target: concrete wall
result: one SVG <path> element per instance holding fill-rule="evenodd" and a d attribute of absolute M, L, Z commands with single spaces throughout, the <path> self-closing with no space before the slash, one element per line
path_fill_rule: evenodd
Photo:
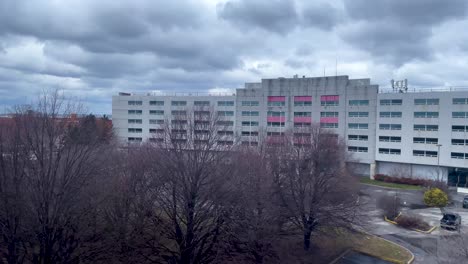
<path fill-rule="evenodd" d="M 419 178 L 432 179 L 434 180 L 439 179 L 445 181 L 447 181 L 448 170 L 447 167 L 441 167 L 426 165 L 415 164 L 405 163 L 398 163 L 386 162 L 378 161 L 377 164 L 377 170 L 376 170 L 378 174 L 383 174 L 391 176 L 402 177 Z"/>

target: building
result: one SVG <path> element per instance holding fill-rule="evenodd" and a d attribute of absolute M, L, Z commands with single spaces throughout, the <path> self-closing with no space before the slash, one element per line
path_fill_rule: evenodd
<path fill-rule="evenodd" d="M 280 135 L 287 130 L 316 123 L 345 139 L 357 170 L 360 174 L 372 176 L 378 173 L 382 174 L 408 176 L 418 178 L 440 178 L 459 185 L 467 184 L 468 170 L 468 90 L 453 91 L 412 91 L 403 93 L 381 90 L 368 79 L 350 79 L 346 76 L 330 76 L 332 77 L 263 79 L 258 83 L 246 83 L 244 88 L 237 89 L 235 95 L 215 96 L 204 96 L 190 95 L 182 96 L 138 95 L 123 93 L 113 97 L 112 113 L 115 132 L 123 142 L 142 142 L 149 139 L 153 133 L 167 120 L 193 107 L 202 106 L 210 107 L 230 125 L 237 140 L 253 145 L 257 143 L 261 131 L 266 131 L 268 136 Z"/>

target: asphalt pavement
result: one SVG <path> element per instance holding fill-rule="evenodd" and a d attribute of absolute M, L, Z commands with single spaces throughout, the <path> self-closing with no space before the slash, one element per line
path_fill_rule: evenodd
<path fill-rule="evenodd" d="M 461 202 L 464 195 L 460 195 L 456 194 L 451 196 L 456 202 L 443 210 L 455 212 L 459 213 L 462 218 L 462 227 L 460 232 L 444 230 L 439 228 L 439 222 L 442 217 L 442 211 L 438 208 L 428 208 L 424 205 L 423 198 L 423 191 L 419 190 L 398 190 L 366 185 L 361 185 L 361 194 L 362 210 L 365 214 L 363 225 L 365 230 L 376 235 L 397 243 L 409 249 L 415 256 L 415 263 L 468 263 L 468 209 L 462 209 Z M 382 211 L 376 207 L 376 202 L 379 198 L 385 195 L 393 196 L 397 195 L 400 199 L 402 204 L 402 212 L 418 215 L 428 223 L 438 227 L 430 234 L 426 234 L 402 228 L 387 222 L 383 220 Z"/>

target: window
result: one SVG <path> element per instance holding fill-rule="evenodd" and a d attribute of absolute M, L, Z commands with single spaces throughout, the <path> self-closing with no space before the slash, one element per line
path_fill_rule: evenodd
<path fill-rule="evenodd" d="M 401 118 L 402 116 L 402 112 L 380 112 L 379 115 L 382 118 Z"/>
<path fill-rule="evenodd" d="M 339 112 L 321 112 L 320 115 L 321 113 L 321 117 L 337 117 L 339 116 Z"/>
<path fill-rule="evenodd" d="M 294 125 L 294 127 L 310 127 L 311 125 L 311 123 L 295 122 Z"/>
<path fill-rule="evenodd" d="M 468 132 L 468 126 L 464 126 L 454 125 L 456 126 L 452 126 L 452 131 L 455 132 Z"/>
<path fill-rule="evenodd" d="M 149 110 L 149 114 L 152 115 L 164 115 L 164 111 L 162 110 Z"/>
<path fill-rule="evenodd" d="M 128 114 L 142 115 L 140 114 L 142 114 L 142 110 L 128 110 Z"/>
<path fill-rule="evenodd" d="M 128 101 L 128 105 L 142 105 L 142 101 Z"/>
<path fill-rule="evenodd" d="M 234 124 L 234 122 L 232 121 L 226 121 L 220 120 L 216 122 L 217 125 L 224 126 L 233 126 Z"/>
<path fill-rule="evenodd" d="M 369 104 L 369 100 L 349 100 L 349 106 L 368 106 Z"/>
<path fill-rule="evenodd" d="M 244 106 L 259 106 L 259 101 L 242 101 L 241 105 Z"/>
<path fill-rule="evenodd" d="M 436 99 L 432 98 L 434 99 L 414 99 L 414 104 L 417 105 L 439 105 L 439 99 L 435 98 Z"/>
<path fill-rule="evenodd" d="M 366 123 L 349 123 L 348 126 L 349 129 L 368 129 L 368 124 Z"/>
<path fill-rule="evenodd" d="M 463 139 L 453 139 L 451 141 L 453 146 L 454 145 L 468 145 L 468 138 L 467 140 Z"/>
<path fill-rule="evenodd" d="M 285 116 L 285 112 L 273 111 L 268 111 L 267 114 L 267 116 L 281 117 L 279 116 L 283 117 Z"/>
<path fill-rule="evenodd" d="M 218 102 L 218 106 L 234 106 L 234 101 L 218 101 L 217 104 Z"/>
<path fill-rule="evenodd" d="M 218 112 L 218 116 L 234 116 L 234 111 L 218 111 L 217 114 Z"/>
<path fill-rule="evenodd" d="M 188 123 L 187 120 L 171 120 L 171 124 L 174 125 L 186 125 Z"/>
<path fill-rule="evenodd" d="M 164 129 L 149 129 L 149 132 L 152 133 L 160 133 L 160 134 L 164 133 Z"/>
<path fill-rule="evenodd" d="M 294 106 L 298 107 L 311 106 L 312 106 L 312 102 L 310 101 L 295 101 L 294 104 Z"/>
<path fill-rule="evenodd" d="M 230 136 L 234 134 L 233 131 L 218 131 L 217 134 L 223 136 Z"/>
<path fill-rule="evenodd" d="M 439 117 L 439 113 L 437 112 L 414 112 L 414 117 L 417 118 L 437 118 Z"/>
<path fill-rule="evenodd" d="M 131 124 L 142 124 L 142 119 L 128 119 L 128 123 Z"/>
<path fill-rule="evenodd" d="M 461 105 L 468 104 L 468 98 L 453 98 L 452 100 L 453 104 Z"/>
<path fill-rule="evenodd" d="M 399 149 L 393 149 L 383 148 L 379 148 L 379 153 L 382 154 L 399 155 L 401 154 L 401 150 Z"/>
<path fill-rule="evenodd" d="M 128 128 L 128 133 L 142 133 L 142 128 Z"/>
<path fill-rule="evenodd" d="M 311 117 L 311 112 L 294 112 L 294 117 Z"/>
<path fill-rule="evenodd" d="M 418 125 L 414 125 L 414 131 L 438 131 L 438 125 L 422 125 L 416 124 Z"/>
<path fill-rule="evenodd" d="M 194 101 L 194 106 L 209 106 L 210 104 L 210 102 L 208 101 Z"/>
<path fill-rule="evenodd" d="M 228 146 L 233 145 L 233 141 L 220 140 L 216 142 L 218 143 L 216 144 L 223 146 Z"/>
<path fill-rule="evenodd" d="M 270 106 L 276 106 L 278 107 L 285 106 L 285 101 L 269 101 L 267 105 Z"/>
<path fill-rule="evenodd" d="M 164 101 L 150 101 L 149 104 L 150 102 L 150 106 L 164 106 Z"/>
<path fill-rule="evenodd" d="M 438 139 L 436 138 L 426 138 L 418 137 L 414 137 L 413 139 L 413 143 L 420 144 L 438 144 Z"/>
<path fill-rule="evenodd" d="M 382 142 L 401 142 L 401 137 L 391 136 L 379 136 L 379 141 Z"/>
<path fill-rule="evenodd" d="M 320 127 L 323 128 L 338 128 L 338 123 L 320 123 Z"/>
<path fill-rule="evenodd" d="M 384 99 L 380 100 L 380 102 L 381 107 L 382 106 L 389 105 L 402 105 L 402 99 Z"/>
<path fill-rule="evenodd" d="M 194 111 L 194 116 L 197 118 L 209 117 L 210 115 L 210 111 Z"/>
<path fill-rule="evenodd" d="M 348 135 L 348 140 L 363 141 L 368 141 L 368 136 L 366 135 Z"/>
<path fill-rule="evenodd" d="M 267 132 L 267 136 L 283 136 L 284 134 L 285 133 L 275 132 Z"/>
<path fill-rule="evenodd" d="M 368 112 L 349 112 L 349 117 L 368 117 Z"/>
<path fill-rule="evenodd" d="M 366 147 L 359 147 L 349 146 L 348 149 L 348 151 L 353 152 L 368 152 L 368 148 Z"/>
<path fill-rule="evenodd" d="M 429 151 L 417 150 L 413 150 L 413 156 L 420 156 L 433 157 L 437 157 L 438 153 L 437 151 Z"/>
<path fill-rule="evenodd" d="M 337 95 L 324 95 L 322 96 L 321 97 L 321 106 L 338 106 L 339 104 L 339 96 Z"/>
<path fill-rule="evenodd" d="M 164 124 L 164 120 L 160 119 L 150 119 L 149 122 L 149 124 Z"/>
<path fill-rule="evenodd" d="M 140 137 L 128 137 L 128 141 L 131 142 L 142 142 L 142 138 Z"/>
<path fill-rule="evenodd" d="M 267 122 L 267 126 L 272 127 L 284 127 L 285 125 L 285 123 L 283 122 Z"/>
<path fill-rule="evenodd" d="M 171 111 L 171 114 L 175 116 L 185 116 L 187 114 L 186 111 L 182 110 L 175 110 Z M 158 111 L 157 109 L 156 111 Z"/>
<path fill-rule="evenodd" d="M 243 136 L 258 136 L 258 131 L 242 131 L 241 134 Z"/>
<path fill-rule="evenodd" d="M 468 112 L 452 112 L 452 118 L 468 118 Z"/>
<path fill-rule="evenodd" d="M 257 111 L 242 111 L 242 116 L 259 116 L 259 112 Z"/>
<path fill-rule="evenodd" d="M 186 106 L 187 104 L 187 102 L 185 101 L 171 101 L 171 105 L 174 106 Z"/>
<path fill-rule="evenodd" d="M 402 129 L 402 125 L 400 124 L 379 124 L 379 129 L 382 130 L 400 130 Z"/>
<path fill-rule="evenodd" d="M 468 153 L 463 153 L 451 152 L 451 158 L 456 159 L 468 159 Z"/>
<path fill-rule="evenodd" d="M 258 122 L 254 121 L 244 121 L 240 124 L 243 126 L 258 126 L 259 124 Z"/>

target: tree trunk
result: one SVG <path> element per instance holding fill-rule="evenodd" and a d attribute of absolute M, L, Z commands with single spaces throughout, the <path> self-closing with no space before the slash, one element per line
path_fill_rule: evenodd
<path fill-rule="evenodd" d="M 304 250 L 308 251 L 310 248 L 311 232 L 310 230 L 305 230 L 304 233 Z"/>

